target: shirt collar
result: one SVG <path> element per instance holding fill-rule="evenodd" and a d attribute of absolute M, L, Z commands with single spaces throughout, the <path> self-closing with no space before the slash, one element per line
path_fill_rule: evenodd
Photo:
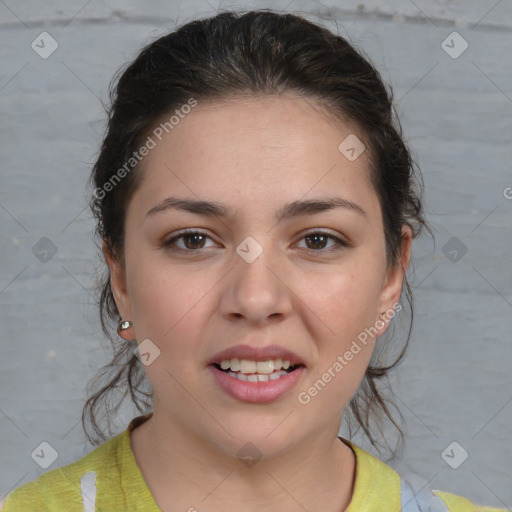
<path fill-rule="evenodd" d="M 392 511 L 401 510 L 401 479 L 399 474 L 381 460 L 375 457 L 350 441 L 340 437 L 339 439 L 352 449 L 355 455 L 356 461 L 356 472 L 352 498 L 345 512 L 360 512 L 381 511 L 388 510 Z"/>
<path fill-rule="evenodd" d="M 345 512 L 368 512 L 378 510 L 401 510 L 400 476 L 390 467 L 349 440 L 339 437 L 340 441 L 344 443 L 351 448 L 355 455 L 356 461 L 356 472 L 352 498 Z M 146 421 L 152 416 L 152 412 L 136 417 L 131 420 L 122 438 L 121 455 L 122 464 L 121 473 L 122 484 L 127 496 L 134 496 L 134 501 L 129 510 L 143 511 L 147 512 L 149 503 L 153 505 L 155 511 L 160 511 L 136 463 L 130 444 L 130 434 L 137 427 Z"/>

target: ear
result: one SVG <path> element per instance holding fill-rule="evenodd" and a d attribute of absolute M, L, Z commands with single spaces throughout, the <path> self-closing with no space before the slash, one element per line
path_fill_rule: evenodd
<path fill-rule="evenodd" d="M 397 262 L 392 266 L 388 266 L 382 288 L 380 297 L 378 314 L 384 314 L 380 319 L 384 321 L 385 326 L 379 334 L 383 334 L 387 328 L 390 320 L 393 316 L 393 311 L 399 302 L 405 275 L 409 265 L 411 256 L 412 234 L 412 229 L 408 226 L 403 226 L 402 231 L 402 236 L 400 256 Z"/>
<path fill-rule="evenodd" d="M 105 240 L 104 239 L 102 246 L 102 250 L 110 272 L 110 283 L 115 302 L 120 315 L 123 320 L 132 320 L 131 304 L 126 285 L 126 275 L 123 263 L 120 261 L 111 253 Z"/>

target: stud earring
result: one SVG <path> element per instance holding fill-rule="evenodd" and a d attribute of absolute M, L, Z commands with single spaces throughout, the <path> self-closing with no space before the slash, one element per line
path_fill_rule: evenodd
<path fill-rule="evenodd" d="M 126 339 L 123 335 L 124 331 L 126 331 L 132 327 L 133 325 L 132 321 L 126 320 L 120 320 L 118 324 L 117 329 L 118 335 L 122 338 L 126 340 Z"/>

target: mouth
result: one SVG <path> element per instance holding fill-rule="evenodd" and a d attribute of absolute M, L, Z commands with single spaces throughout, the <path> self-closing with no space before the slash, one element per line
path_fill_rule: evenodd
<path fill-rule="evenodd" d="M 223 360 L 218 363 L 213 363 L 212 366 L 221 372 L 225 373 L 230 377 L 241 381 L 253 383 L 275 381 L 280 379 L 304 366 L 303 364 L 292 364 L 290 360 L 276 359 L 269 359 L 260 361 L 244 359 L 233 358 Z"/>
<path fill-rule="evenodd" d="M 255 404 L 269 404 L 275 402 L 284 397 L 297 386 L 306 369 L 305 365 L 297 355 L 285 349 L 275 346 L 269 346 L 263 349 L 253 348 L 246 346 L 239 346 L 220 353 L 209 361 L 208 367 L 211 376 L 218 389 L 236 401 Z"/>
<path fill-rule="evenodd" d="M 210 375 L 218 389 L 235 400 L 247 403 L 269 404 L 278 400 L 286 395 L 297 386 L 306 369 L 304 362 L 299 355 L 283 347 L 276 345 L 257 346 L 253 344 L 242 344 L 225 349 L 213 356 L 206 364 Z"/>

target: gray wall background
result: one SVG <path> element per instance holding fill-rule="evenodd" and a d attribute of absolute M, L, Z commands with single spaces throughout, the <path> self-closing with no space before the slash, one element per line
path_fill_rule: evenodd
<path fill-rule="evenodd" d="M 86 383 L 110 357 L 101 332 L 92 293 L 95 272 L 100 268 L 85 185 L 101 141 L 106 119 L 99 100 L 106 102 L 111 75 L 147 42 L 189 20 L 214 14 L 218 9 L 268 7 L 302 14 L 348 37 L 368 54 L 393 87 L 404 130 L 424 175 L 428 218 L 435 231 L 436 248 L 427 236 L 414 247 L 415 325 L 406 360 L 391 379 L 397 404 L 405 419 L 406 450 L 389 464 L 404 474 L 420 474 L 432 488 L 449 491 L 489 505 L 512 508 L 512 265 L 512 58 L 512 3 L 508 0 L 315 1 L 218 3 L 213 0 L 176 1 L 52 0 L 48 2 L 4 0 L 0 1 L 0 47 L 1 171 L 0 206 L 1 237 L 0 298 L 1 329 L 0 410 L 0 497 L 46 471 L 30 456 L 42 441 L 51 444 L 58 457 L 48 469 L 72 462 L 91 450 L 79 425 Z M 56 51 L 44 60 L 30 46 L 46 31 L 59 43 Z M 127 406 L 119 417 L 118 431 L 124 430 L 136 412 Z M 377 454 L 359 434 L 353 439 L 370 452 Z M 47 463 L 53 453 L 43 446 Z M 462 459 L 466 450 L 468 459 L 454 469 Z M 47 38 L 44 51 L 52 48 Z"/>

